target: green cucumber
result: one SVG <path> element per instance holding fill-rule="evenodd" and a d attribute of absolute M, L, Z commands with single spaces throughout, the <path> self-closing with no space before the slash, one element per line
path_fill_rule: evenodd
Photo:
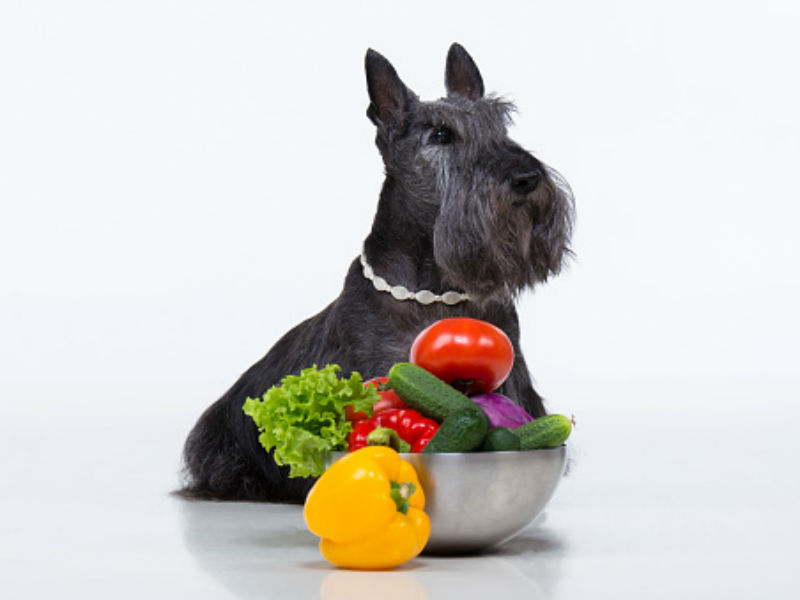
<path fill-rule="evenodd" d="M 444 419 L 435 435 L 431 439 L 422 451 L 424 453 L 440 453 L 469 452 L 480 447 L 490 427 L 489 419 L 480 407 L 474 406 L 457 410 Z"/>
<path fill-rule="evenodd" d="M 410 363 L 397 363 L 390 370 L 388 376 L 389 387 L 411 408 L 437 421 L 441 422 L 454 412 L 460 409 L 475 407 L 477 405 L 465 395 L 421 367 Z"/>
<path fill-rule="evenodd" d="M 503 451 L 520 450 L 521 444 L 519 436 L 513 432 L 508 427 L 501 426 L 490 429 L 482 443 L 481 451 Z"/>
<path fill-rule="evenodd" d="M 565 416 L 557 414 L 550 414 L 538 418 L 514 429 L 513 433 L 519 436 L 521 449 L 528 450 L 546 448 L 554 448 L 562 445 L 570 435 L 572 428 L 572 421 Z"/>

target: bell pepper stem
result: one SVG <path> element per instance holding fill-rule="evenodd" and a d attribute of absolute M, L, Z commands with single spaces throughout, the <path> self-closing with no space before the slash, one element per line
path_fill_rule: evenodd
<path fill-rule="evenodd" d="M 388 427 L 377 427 L 367 435 L 366 439 L 367 445 L 380 445 L 390 447 L 398 452 L 406 453 L 410 451 L 411 447 L 409 443 L 403 440 L 395 430 Z"/>
<path fill-rule="evenodd" d="M 416 492 L 416 486 L 411 482 L 398 483 L 394 481 L 391 481 L 391 490 L 390 495 L 397 505 L 397 510 L 403 514 L 407 514 L 409 507 L 409 498 Z"/>

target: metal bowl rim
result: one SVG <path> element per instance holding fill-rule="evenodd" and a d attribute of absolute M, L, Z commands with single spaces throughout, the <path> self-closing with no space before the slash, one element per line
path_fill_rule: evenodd
<path fill-rule="evenodd" d="M 457 457 L 474 456 L 511 455 L 521 455 L 526 453 L 539 452 L 546 453 L 559 451 L 563 452 L 566 447 L 566 443 L 554 448 L 544 448 L 525 450 L 489 451 L 457 452 L 421 453 L 397 453 L 403 458 L 415 456 L 436 457 Z M 331 455 L 346 455 L 351 452 L 344 450 L 329 451 Z"/>

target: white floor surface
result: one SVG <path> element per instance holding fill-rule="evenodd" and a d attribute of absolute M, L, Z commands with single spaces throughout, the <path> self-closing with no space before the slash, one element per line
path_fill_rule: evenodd
<path fill-rule="evenodd" d="M 800 593 L 800 553 L 797 546 L 800 521 L 798 407 L 796 387 L 788 384 L 681 383 L 590 386 L 573 384 L 552 385 L 560 410 L 574 409 L 578 424 L 571 442 L 574 463 L 544 515 L 513 540 L 487 554 L 459 558 L 421 557 L 394 571 L 373 573 L 338 570 L 327 564 L 318 552 L 316 539 L 304 528 L 300 506 L 184 501 L 167 494 L 177 483 L 178 453 L 187 429 L 214 394 L 203 383 L 185 386 L 67 382 L 49 389 L 3 384 L 0 430 L 3 482 L 0 498 L 0 565 L 3 598 L 322 598 L 326 600 L 476 598 L 638 598 L 797 598 Z M 161 397 L 161 414 L 143 409 L 136 399 Z"/>

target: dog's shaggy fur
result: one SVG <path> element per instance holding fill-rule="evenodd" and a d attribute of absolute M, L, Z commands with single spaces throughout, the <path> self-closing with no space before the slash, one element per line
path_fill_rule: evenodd
<path fill-rule="evenodd" d="M 386 374 L 394 363 L 406 360 L 415 335 L 431 323 L 444 317 L 465 316 L 486 320 L 505 330 L 512 342 L 516 357 L 511 375 L 499 391 L 517 401 L 534 416 L 546 414 L 541 399 L 534 390 L 519 344 L 520 331 L 514 301 L 520 292 L 557 274 L 568 255 L 574 205 L 569 187 L 559 175 L 507 137 L 511 104 L 497 97 L 485 97 L 482 78 L 472 59 L 461 46 L 453 43 L 447 57 L 445 81 L 448 96 L 433 102 L 422 102 L 402 82 L 389 61 L 370 49 L 365 58 L 370 104 L 367 113 L 377 129 L 376 143 L 384 160 L 386 175 L 372 229 L 364 243 L 365 254 L 375 273 L 410 290 L 464 290 L 471 300 L 452 306 L 395 300 L 390 294 L 377 291 L 363 275 L 358 258 L 350 265 L 341 294 L 326 309 L 290 330 L 217 401 L 200 418 L 184 445 L 185 484 L 180 494 L 194 498 L 302 502 L 314 479 L 288 479 L 288 467 L 279 467 L 259 443 L 255 423 L 241 411 L 245 397 L 258 397 L 286 376 L 311 365 L 340 364 L 344 377 L 357 370 L 365 379 Z"/>

